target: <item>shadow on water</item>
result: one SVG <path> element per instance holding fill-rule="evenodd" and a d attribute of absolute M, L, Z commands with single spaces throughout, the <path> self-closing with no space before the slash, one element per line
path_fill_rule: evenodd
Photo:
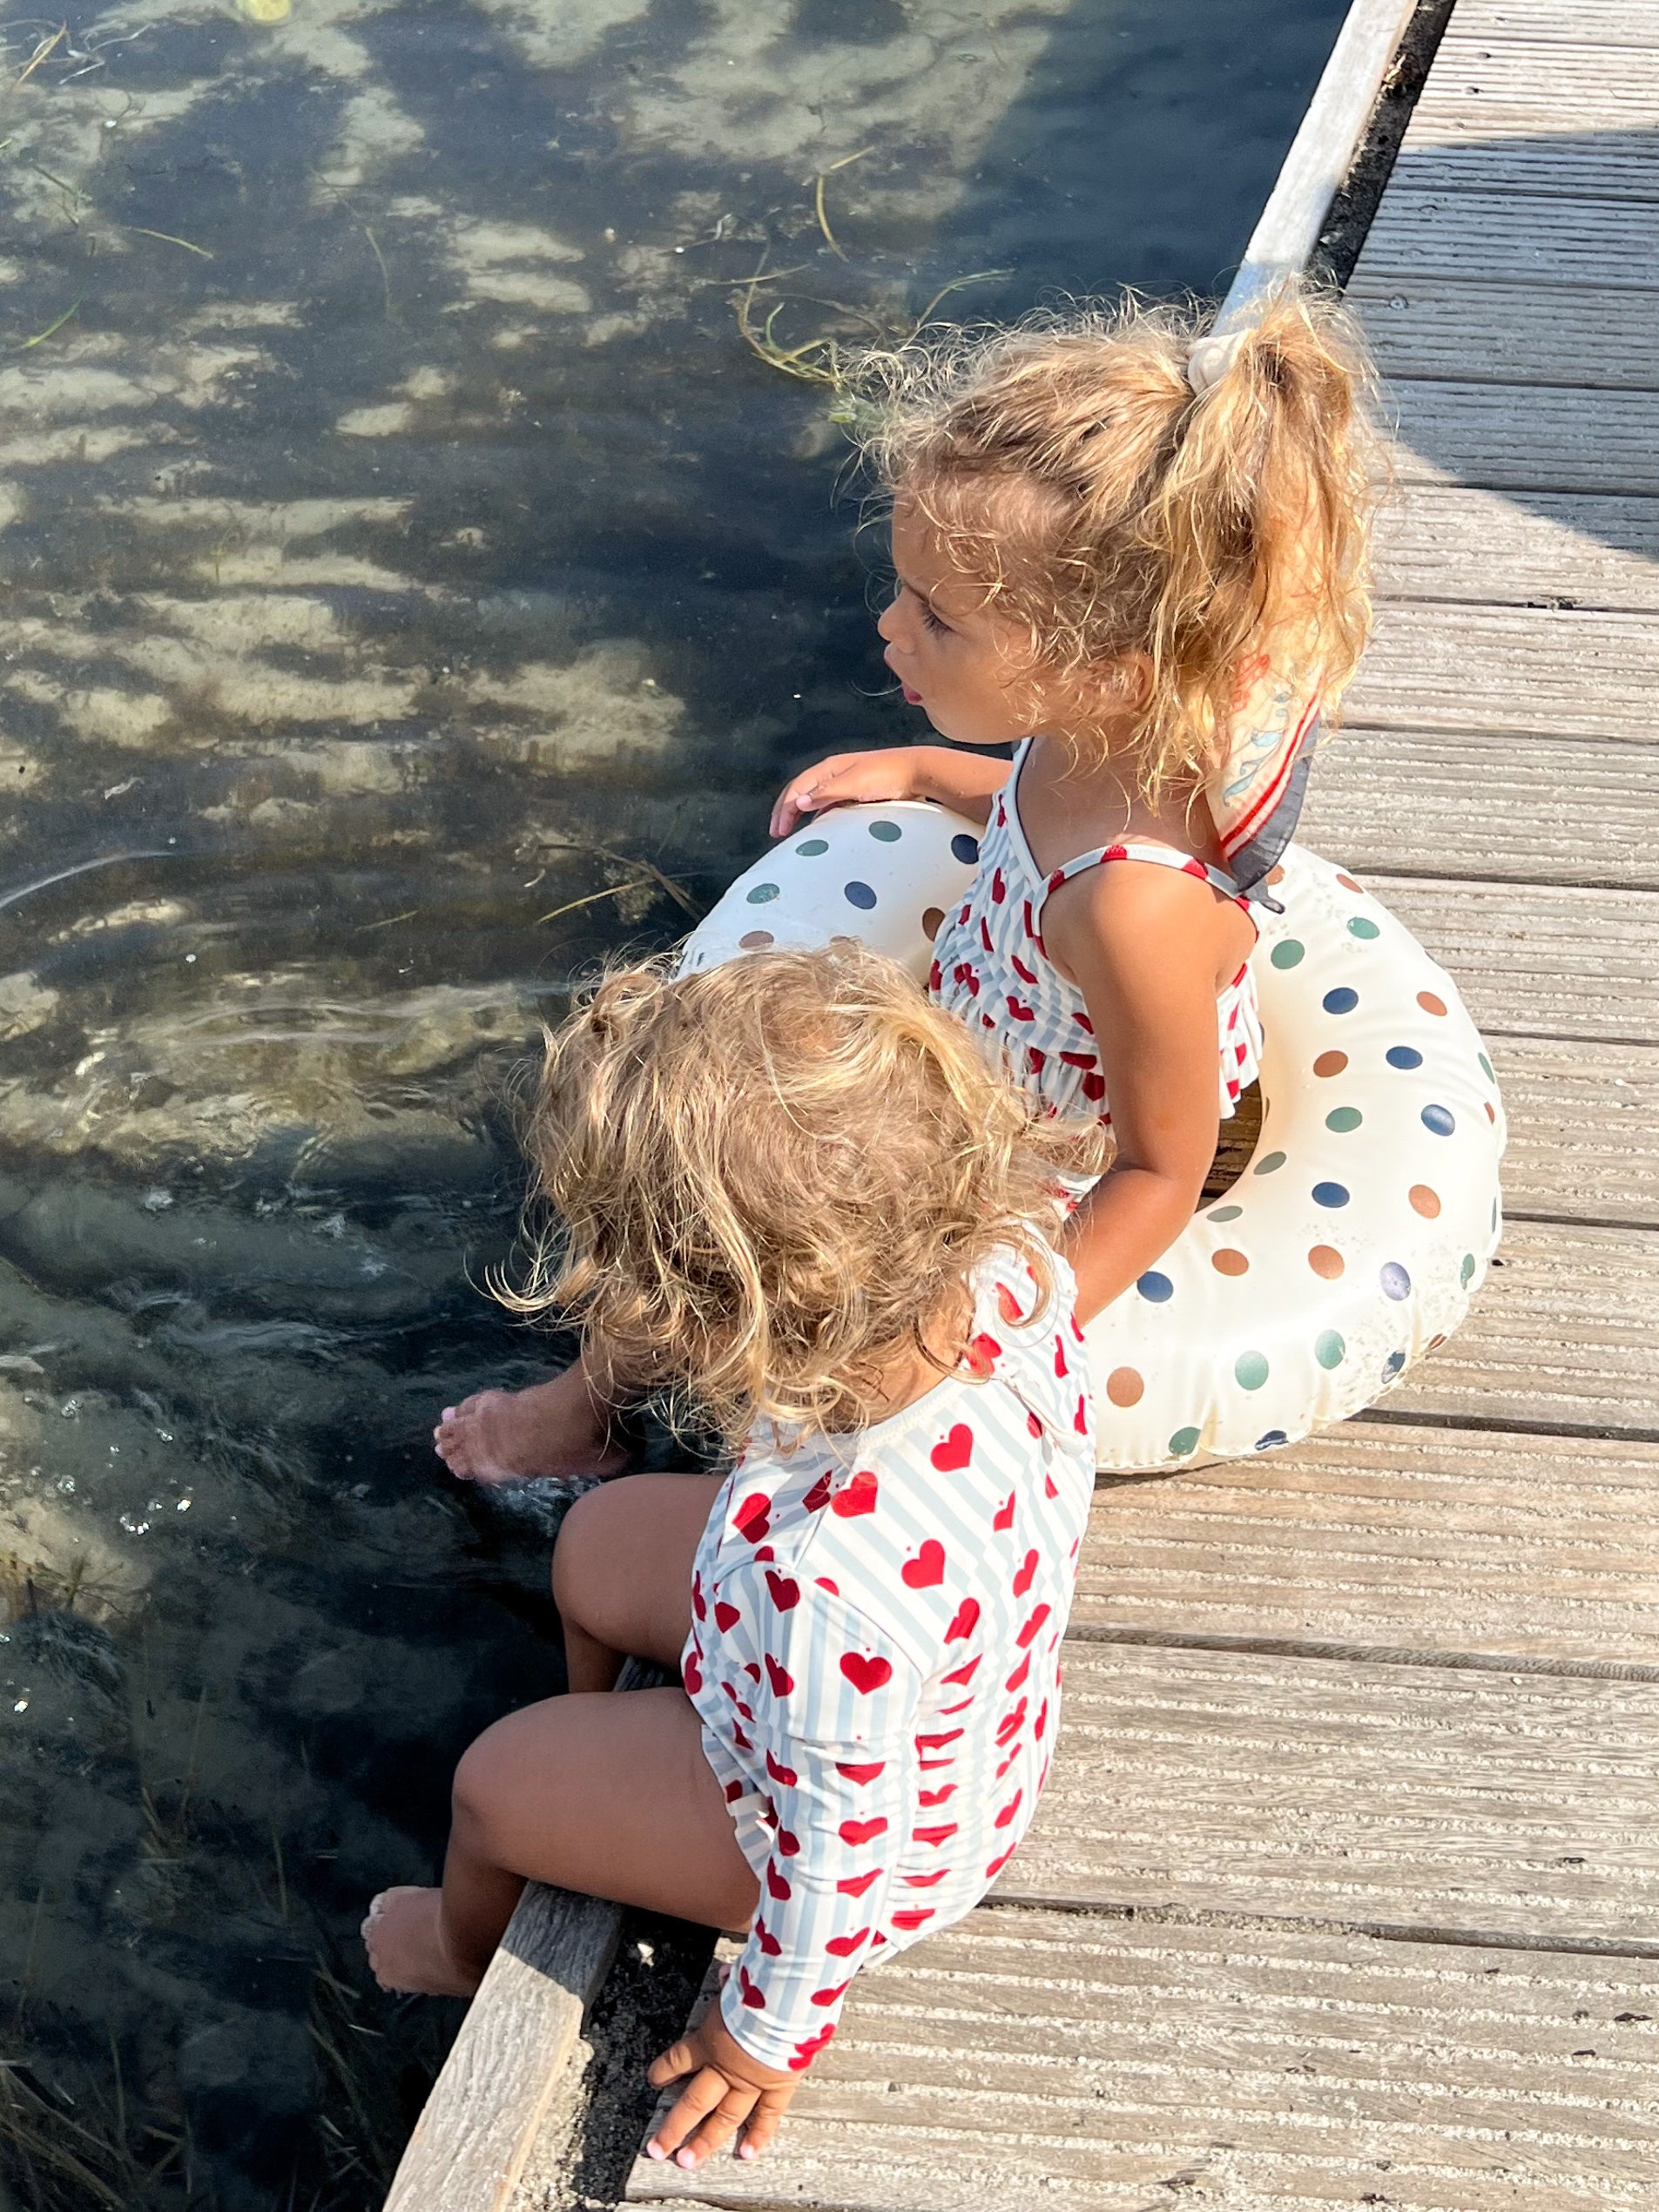
<path fill-rule="evenodd" d="M 6 1815 L 0 1834 L 0 2167 L 21 2204 L 298 2208 L 374 2203 L 455 2016 L 368 1989 L 354 1931 L 373 1887 L 434 1871 L 454 1756 L 487 1718 L 561 1683 L 544 1586 L 553 1501 L 464 1495 L 441 1479 L 424 1441 L 435 1409 L 472 1386 L 528 1378 L 543 1357 L 473 1287 L 509 1248 L 520 1186 L 501 1093 L 505 1070 L 577 970 L 619 939 L 664 943 L 715 887 L 759 842 L 771 787 L 814 749 L 896 736 L 906 724 L 882 690 L 820 394 L 763 369 L 737 339 L 729 294 L 760 265 L 791 269 L 790 329 L 902 327 L 941 283 L 996 266 L 1016 273 L 961 297 L 974 313 L 1020 308 L 1047 287 L 1213 288 L 1238 253 L 1328 47 L 1340 2 L 988 0 L 964 11 L 880 0 L 301 0 L 268 29 L 212 0 L 133 0 L 83 12 L 32 71 L 37 29 L 4 27 L 0 690 L 0 1758 Z"/>

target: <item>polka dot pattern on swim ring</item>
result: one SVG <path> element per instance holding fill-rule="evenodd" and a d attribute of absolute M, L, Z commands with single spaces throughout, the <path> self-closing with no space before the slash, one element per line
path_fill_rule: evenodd
<path fill-rule="evenodd" d="M 1253 1392 L 1263 1386 L 1268 1379 L 1270 1366 L 1265 1355 L 1258 1351 L 1252 1350 L 1239 1353 L 1234 1362 L 1234 1376 L 1244 1389 Z"/>
<path fill-rule="evenodd" d="M 793 848 L 797 856 L 808 858 L 819 857 L 829 850 L 827 840 L 821 838 L 812 838 L 798 845 Z"/>
<path fill-rule="evenodd" d="M 1406 1269 L 1398 1262 L 1391 1261 L 1384 1264 L 1379 1271 L 1379 1282 L 1386 1296 L 1393 1300 L 1402 1300 L 1410 1295 L 1411 1288 L 1411 1278 Z"/>
<path fill-rule="evenodd" d="M 1438 1218 L 1441 1211 L 1441 1201 L 1437 1192 L 1429 1186 L 1422 1184 L 1414 1184 L 1408 1193 L 1409 1203 L 1415 1212 L 1427 1220 Z"/>
<path fill-rule="evenodd" d="M 924 910 L 921 919 L 921 924 L 924 934 L 930 941 L 935 937 L 945 919 L 944 910 L 938 907 L 930 907 Z"/>
<path fill-rule="evenodd" d="M 1445 1001 L 1437 995 L 1427 991 L 1421 991 L 1417 995 L 1417 1003 L 1423 1010 L 1435 1016 L 1445 1016 L 1448 1011 Z"/>
<path fill-rule="evenodd" d="M 1352 1012 L 1358 1007 L 1359 1001 L 1358 990 L 1347 986 L 1339 986 L 1327 992 L 1321 1001 L 1326 1013 L 1340 1015 Z"/>
<path fill-rule="evenodd" d="M 1271 965 L 1281 971 L 1291 970 L 1298 966 L 1305 956 L 1305 947 L 1298 941 L 1288 938 L 1280 941 L 1273 946 L 1269 955 Z"/>
<path fill-rule="evenodd" d="M 1308 1264 L 1316 1275 L 1325 1280 L 1336 1280 L 1344 1274 L 1345 1264 L 1340 1252 L 1330 1245 L 1316 1244 L 1308 1251 Z"/>
<path fill-rule="evenodd" d="M 965 866 L 976 866 L 979 859 L 979 841 L 968 834 L 958 834 L 952 837 L 951 850 L 953 856 Z"/>
<path fill-rule="evenodd" d="M 1423 1108 L 1420 1116 L 1423 1125 L 1437 1136 L 1450 1136 L 1455 1129 L 1454 1117 L 1449 1109 L 1442 1105 L 1432 1103 Z"/>
<path fill-rule="evenodd" d="M 1185 1426 L 1176 1431 L 1169 1440 L 1169 1451 L 1173 1457 L 1181 1458 L 1188 1456 L 1197 1447 L 1202 1432 L 1196 1426 Z"/>
<path fill-rule="evenodd" d="M 903 833 L 899 824 L 883 819 L 869 825 L 869 835 L 877 841 L 888 844 L 899 842 Z"/>
<path fill-rule="evenodd" d="M 752 905 L 759 905 L 771 902 L 779 897 L 779 887 L 776 883 L 764 882 L 754 887 L 747 893 L 747 902 Z"/>
<path fill-rule="evenodd" d="M 1316 1204 L 1328 1209 L 1340 1209 L 1350 1204 L 1351 1193 L 1347 1186 L 1333 1180 L 1325 1180 L 1313 1184 L 1312 1195 Z"/>
<path fill-rule="evenodd" d="M 1235 1278 L 1243 1276 L 1249 1271 L 1250 1262 L 1245 1253 L 1233 1248 L 1224 1248 L 1212 1254 L 1211 1265 L 1217 1272 L 1225 1277 Z"/>
<path fill-rule="evenodd" d="M 1275 1172 L 1285 1165 L 1287 1156 L 1282 1151 L 1271 1151 L 1253 1164 L 1252 1173 L 1257 1176 L 1265 1176 Z"/>
<path fill-rule="evenodd" d="M 1347 925 L 1350 934 L 1357 939 L 1363 941 L 1372 941 L 1380 936 L 1380 929 L 1377 923 L 1365 916 L 1356 916 L 1350 919 Z"/>
<path fill-rule="evenodd" d="M 1343 1073 L 1349 1065 L 1348 1054 L 1339 1049 L 1322 1052 L 1313 1062 L 1313 1073 L 1319 1078 L 1332 1078 Z"/>
<path fill-rule="evenodd" d="M 1364 1118 L 1361 1109 L 1351 1106 L 1334 1109 L 1325 1116 L 1325 1127 L 1335 1134 L 1348 1134 L 1362 1126 Z"/>
<path fill-rule="evenodd" d="M 1136 1286 L 1142 1298 L 1153 1304 L 1166 1304 L 1174 1295 L 1174 1285 L 1168 1276 L 1154 1270 L 1144 1272 L 1138 1279 Z"/>
<path fill-rule="evenodd" d="M 1224 1224 L 1241 1218 L 1244 1211 L 1242 1206 L 1229 1204 L 1212 1208 L 1206 1217 L 1213 1223 Z"/>
<path fill-rule="evenodd" d="M 764 930 L 753 930 L 744 934 L 739 941 L 740 947 L 747 950 L 761 949 L 772 946 L 775 941 L 772 932 Z"/>
<path fill-rule="evenodd" d="M 854 880 L 844 884 L 844 894 L 848 902 L 859 909 L 867 911 L 873 908 L 877 903 L 877 894 L 870 886 L 860 880 Z"/>
<path fill-rule="evenodd" d="M 1423 1055 L 1414 1048 L 1406 1046 L 1395 1046 L 1389 1049 L 1385 1055 L 1387 1064 L 1397 1070 L 1412 1071 L 1423 1065 Z"/>
<path fill-rule="evenodd" d="M 1123 1408 L 1130 1407 L 1138 1403 L 1144 1392 L 1144 1380 L 1137 1370 L 1129 1366 L 1119 1366 L 1109 1375 L 1106 1386 L 1107 1396 L 1113 1406 Z"/>
<path fill-rule="evenodd" d="M 1341 1365 L 1345 1357 L 1346 1348 L 1344 1338 L 1337 1331 L 1327 1329 L 1320 1333 L 1315 1343 L 1315 1357 L 1320 1366 L 1327 1371 L 1333 1371 Z"/>

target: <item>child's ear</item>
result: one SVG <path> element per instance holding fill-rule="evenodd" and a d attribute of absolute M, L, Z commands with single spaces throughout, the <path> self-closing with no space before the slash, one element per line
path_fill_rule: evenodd
<path fill-rule="evenodd" d="M 1153 694 L 1154 670 L 1151 657 L 1139 649 L 1120 655 L 1110 665 L 1110 679 L 1115 695 L 1123 705 L 1137 712 L 1143 711 L 1150 704 Z"/>

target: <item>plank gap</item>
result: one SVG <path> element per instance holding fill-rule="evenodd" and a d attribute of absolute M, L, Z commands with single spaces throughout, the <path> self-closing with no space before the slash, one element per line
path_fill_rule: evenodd
<path fill-rule="evenodd" d="M 1481 1417 L 1417 1408 L 1395 1410 L 1373 1405 L 1350 1417 L 1355 1421 L 1379 1425 L 1419 1426 L 1466 1432 L 1529 1436 L 1546 1436 L 1615 1442 L 1659 1443 L 1659 1426 L 1561 1422 L 1540 1419 L 1511 1419 L 1495 1415 Z"/>
<path fill-rule="evenodd" d="M 1123 1645 L 1309 1659 L 1388 1666 L 1574 1677 L 1581 1679 L 1659 1683 L 1659 1665 L 1634 1661 L 1558 1658 L 1551 1656 L 1373 1646 L 1347 1641 L 1104 1626 L 1074 1622 L 1068 1629 L 1064 1642 Z"/>

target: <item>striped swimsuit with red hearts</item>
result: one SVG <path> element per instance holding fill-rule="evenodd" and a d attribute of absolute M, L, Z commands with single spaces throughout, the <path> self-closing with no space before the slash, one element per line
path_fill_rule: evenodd
<path fill-rule="evenodd" d="M 941 925 L 928 988 L 934 1000 L 977 1033 L 995 1035 L 1015 1080 L 1046 1116 L 1111 1117 L 1092 1025 L 1082 994 L 1048 959 L 1041 934 L 1043 904 L 1062 883 L 1092 867 L 1133 860 L 1172 867 L 1206 881 L 1248 913 L 1248 904 L 1227 874 L 1170 846 L 1121 843 L 1087 851 L 1044 875 L 1035 866 L 1020 822 L 1017 799 L 1019 775 L 1028 745 L 1021 745 L 1008 781 L 995 799 L 968 899 Z M 1258 1075 L 1261 1031 L 1253 981 L 1246 964 L 1217 997 L 1220 1115 L 1231 1117 L 1242 1091 Z M 1068 1188 L 1088 1189 L 1088 1179 L 1067 1177 Z"/>
<path fill-rule="evenodd" d="M 1076 1288 L 1062 1260 L 1045 1312 L 1028 1268 L 1007 1251 L 978 1271 L 969 1366 L 887 1420 L 853 1435 L 806 1437 L 785 1452 L 767 1433 L 752 1440 L 719 1494 L 698 1546 L 682 1678 L 703 1722 L 703 1743 L 761 1889 L 754 1925 L 721 2000 L 726 2027 L 749 2053 L 767 2066 L 800 2070 L 831 2037 L 853 1973 L 961 1919 L 978 1904 L 1030 1824 L 1058 1729 L 1060 1648 L 1095 1480 L 1093 1420 L 1072 1311 Z"/>

